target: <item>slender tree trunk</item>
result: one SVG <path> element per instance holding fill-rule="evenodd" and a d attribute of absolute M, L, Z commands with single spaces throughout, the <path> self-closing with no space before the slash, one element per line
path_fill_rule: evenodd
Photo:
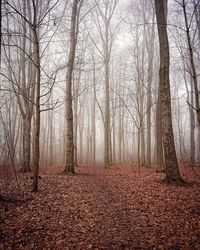
<path fill-rule="evenodd" d="M 115 142 L 116 135 L 115 120 L 114 114 L 112 117 L 113 122 L 112 120 L 113 126 L 112 141 L 112 164 L 116 164 L 116 140 Z"/>
<path fill-rule="evenodd" d="M 180 101 L 178 98 L 177 111 L 177 122 L 178 136 L 179 140 L 178 141 L 179 147 L 180 159 L 183 160 L 184 156 L 183 151 L 184 145 L 182 133 L 182 124 L 181 120 L 180 105 Z M 178 87 L 177 89 L 177 93 L 176 93 L 178 97 Z"/>
<path fill-rule="evenodd" d="M 189 105 L 190 121 L 190 152 L 191 150 L 190 155 L 190 162 L 193 166 L 195 163 L 195 118 L 194 109 L 190 106 Z M 192 78 L 191 80 L 191 92 L 190 101 L 191 105 L 194 105 L 193 91 L 193 87 Z"/>
<path fill-rule="evenodd" d="M 154 27 L 152 27 L 151 34 L 151 38 L 150 36 L 151 41 L 150 44 L 147 45 L 148 57 L 148 70 L 147 75 L 148 73 L 147 80 L 147 166 L 150 166 L 151 164 L 151 154 L 152 142 L 151 135 L 152 131 L 151 127 L 151 122 L 152 104 L 152 88 L 153 70 L 153 66 L 154 50 L 154 44 L 155 36 Z"/>
<path fill-rule="evenodd" d="M 140 150 L 141 144 L 140 146 L 141 142 L 141 134 L 140 136 L 141 132 L 139 128 L 138 130 L 138 140 L 137 155 L 138 167 L 138 171 L 140 174 L 141 167 L 141 163 Z"/>
<path fill-rule="evenodd" d="M 72 13 L 71 17 L 70 32 L 70 46 L 68 60 L 67 74 L 66 81 L 66 124 L 67 128 L 66 135 L 67 136 L 66 140 L 66 159 L 64 172 L 68 174 L 73 174 L 75 173 L 74 166 L 74 140 L 73 119 L 72 98 L 72 82 L 74 63 L 75 58 L 76 42 L 76 29 L 77 9 L 78 2 L 77 0 L 73 0 Z"/>
<path fill-rule="evenodd" d="M 93 59 L 93 66 L 94 64 L 93 73 L 93 101 L 92 118 L 92 162 L 94 166 L 96 162 L 96 72 L 94 58 Z"/>
<path fill-rule="evenodd" d="M 81 108 L 80 106 L 80 113 L 79 118 L 80 116 L 79 120 L 80 118 L 79 125 L 79 159 L 80 163 L 83 163 L 83 137 L 84 125 L 84 121 L 85 109 L 83 105 Z"/>
<path fill-rule="evenodd" d="M 146 165 L 145 158 L 145 138 L 144 121 L 144 97 L 143 86 L 141 86 L 140 104 L 140 125 L 141 127 L 140 131 L 140 135 L 141 139 L 140 140 L 141 148 L 140 152 L 141 158 L 141 165 L 144 166 Z"/>
<path fill-rule="evenodd" d="M 111 163 L 110 160 L 110 105 L 109 88 L 109 65 L 108 56 L 106 56 L 105 63 L 105 123 L 104 140 L 104 156 L 105 168 L 109 168 Z"/>
<path fill-rule="evenodd" d="M 145 99 L 144 92 L 144 51 L 145 49 L 144 42 L 143 40 L 142 51 L 142 56 L 141 61 L 142 59 L 141 67 L 141 71 L 139 75 L 139 83 L 140 92 L 139 90 L 140 96 L 140 112 L 140 117 L 141 133 L 140 131 L 141 139 L 141 158 L 141 165 L 144 166 L 146 165 L 146 157 L 145 151 L 146 153 L 145 146 L 145 127 L 144 104 L 144 97 Z"/>
<path fill-rule="evenodd" d="M 25 172 L 30 172 L 31 168 L 30 167 L 30 160 L 31 142 L 31 124 L 32 116 L 26 115 L 22 118 L 23 134 L 23 148 L 22 146 L 23 154 L 22 171 Z"/>
<path fill-rule="evenodd" d="M 53 145 L 55 144 L 53 143 L 55 139 L 54 136 L 54 123 L 53 110 L 49 110 L 48 122 L 49 134 L 48 133 L 49 139 L 49 145 L 47 145 L 49 148 L 49 165 L 52 166 L 53 162 L 53 156 L 56 155 L 54 151 Z M 51 95 L 51 102 L 53 105 L 53 92 Z M 47 155 L 48 157 L 48 154 Z"/>
<path fill-rule="evenodd" d="M 74 82 L 74 97 L 75 95 L 74 104 L 74 166 L 76 167 L 78 165 L 77 152 L 77 136 L 78 120 L 78 93 L 79 87 L 77 86 L 77 88 L 75 86 L 75 80 Z M 78 86 L 79 84 L 79 78 L 78 76 L 78 80 L 77 84 Z M 80 73 L 79 71 L 79 75 L 80 77 Z"/>
<path fill-rule="evenodd" d="M 118 126 L 118 164 L 121 164 L 122 162 L 122 147 L 123 131 L 123 112 L 122 101 L 120 97 L 119 102 L 119 111 Z M 118 82 L 118 93 L 122 93 L 120 91 L 120 85 Z M 120 72 L 120 76 L 121 78 L 121 74 Z M 121 94 L 123 95 L 123 93 Z M 121 97 L 123 98 L 123 96 Z"/>
<path fill-rule="evenodd" d="M 169 67 L 170 63 L 169 50 L 168 38 L 166 24 L 165 10 L 164 5 L 168 1 L 164 0 L 155 0 L 156 15 L 159 39 L 160 49 L 160 67 L 159 76 L 160 98 L 161 110 L 162 132 L 164 152 L 165 161 L 166 169 L 166 176 L 165 181 L 168 183 L 174 182 L 177 183 L 182 183 L 183 181 L 180 175 L 175 148 L 174 141 L 173 129 L 172 125 L 171 104 L 170 84 L 169 77 Z"/>
<path fill-rule="evenodd" d="M 122 122 L 123 124 L 122 112 L 122 108 L 120 107 L 119 122 L 119 137 L 118 152 L 118 163 L 121 164 L 122 160 L 122 143 L 123 133 L 122 129 L 123 125 Z"/>
<path fill-rule="evenodd" d="M 188 105 L 190 117 L 190 163 L 193 164 L 194 164 L 195 160 L 195 116 L 194 109 L 189 105 Z M 187 80 L 185 68 L 183 72 L 183 76 L 185 84 L 185 85 L 187 92 L 187 102 L 191 104 L 192 106 L 194 105 L 193 86 L 193 81 L 191 75 L 190 78 L 191 82 L 190 87 L 190 92 L 189 90 Z"/>
<path fill-rule="evenodd" d="M 36 6 L 34 0 L 33 0 L 34 6 L 34 26 L 33 30 L 34 42 L 35 58 L 36 70 L 36 74 L 35 93 L 35 127 L 34 142 L 34 146 L 33 150 L 34 154 L 33 163 L 33 184 L 32 191 L 37 193 L 38 189 L 38 177 L 39 169 L 40 149 L 40 59 L 39 42 L 37 33 L 36 12 Z"/>
<path fill-rule="evenodd" d="M 151 101 L 152 103 L 151 98 L 151 81 L 148 81 L 147 92 L 148 90 L 147 103 L 147 110 L 148 108 L 147 113 L 147 166 L 151 166 Z"/>

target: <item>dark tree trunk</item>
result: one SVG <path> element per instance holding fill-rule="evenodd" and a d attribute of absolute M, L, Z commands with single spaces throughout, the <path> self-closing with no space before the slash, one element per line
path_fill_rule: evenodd
<path fill-rule="evenodd" d="M 38 189 L 38 179 L 39 169 L 40 149 L 40 83 L 41 79 L 40 66 L 40 49 L 38 36 L 37 29 L 37 17 L 36 4 L 34 0 L 33 1 L 34 16 L 33 27 L 34 47 L 34 58 L 36 70 L 36 74 L 35 93 L 35 125 L 34 142 L 33 153 L 34 151 L 33 166 L 33 180 L 32 191 L 37 193 Z"/>
<path fill-rule="evenodd" d="M 174 141 L 173 129 L 172 125 L 171 104 L 170 84 L 169 77 L 169 67 L 170 63 L 169 50 L 168 38 L 166 24 L 166 8 L 165 8 L 167 0 L 155 0 L 156 15 L 159 39 L 160 49 L 160 65 L 159 76 L 160 98 L 161 111 L 162 131 L 162 138 L 164 150 L 164 157 L 166 169 L 165 168 L 166 176 L 165 181 L 168 183 L 184 183 L 180 175 L 175 148 Z"/>
<path fill-rule="evenodd" d="M 32 116 L 26 115 L 27 116 L 23 117 L 23 157 L 22 168 L 22 172 L 29 172 L 31 171 L 30 162 L 30 157 L 31 139 L 31 124 Z"/>

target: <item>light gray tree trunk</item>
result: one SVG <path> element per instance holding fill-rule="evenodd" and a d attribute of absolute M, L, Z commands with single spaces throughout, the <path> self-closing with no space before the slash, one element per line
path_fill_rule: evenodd
<path fill-rule="evenodd" d="M 93 100 L 92 117 L 92 121 L 91 119 L 92 127 L 92 162 L 94 166 L 96 162 L 96 71 L 94 57 L 93 58 Z"/>
<path fill-rule="evenodd" d="M 147 153 L 147 157 L 146 162 L 147 162 L 147 166 L 150 166 L 151 164 L 151 155 L 152 149 L 151 151 L 152 145 L 151 146 L 152 142 L 151 136 L 152 132 L 151 120 L 152 108 L 152 89 L 153 69 L 153 65 L 154 51 L 155 31 L 154 25 L 148 29 L 148 32 L 149 36 L 147 39 L 147 33 L 145 37 L 146 42 L 146 46 L 148 55 L 148 61 L 147 80 L 147 108 L 146 106 L 147 114 L 147 150 L 146 148 Z M 154 16 L 153 19 L 154 21 Z"/>
<path fill-rule="evenodd" d="M 64 173 L 69 174 L 73 174 L 75 173 L 74 166 L 74 138 L 73 119 L 72 98 L 72 84 L 73 72 L 75 56 L 76 46 L 76 37 L 77 39 L 76 32 L 77 10 L 78 4 L 78 0 L 73 0 L 71 19 L 70 26 L 70 45 L 68 59 L 67 73 L 66 80 L 66 127 L 67 125 L 66 132 L 66 153 L 65 166 Z"/>
<path fill-rule="evenodd" d="M 105 121 L 104 127 L 105 125 L 104 138 L 104 156 L 105 168 L 109 168 L 111 163 L 110 158 L 110 98 L 109 79 L 109 64 L 108 49 L 108 45 L 107 45 L 104 65 L 105 71 L 105 117 L 104 121 Z M 108 44 L 108 30 L 106 32 L 106 38 Z M 108 29 L 108 27 L 106 28 Z"/>

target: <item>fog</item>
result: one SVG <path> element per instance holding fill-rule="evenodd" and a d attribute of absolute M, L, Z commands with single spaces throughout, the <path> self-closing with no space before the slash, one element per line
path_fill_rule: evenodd
<path fill-rule="evenodd" d="M 159 47 L 154 5 L 153 1 L 147 0 L 136 0 L 132 1 L 124 0 L 97 1 L 83 1 L 76 25 L 76 45 L 72 84 L 73 126 L 73 138 L 75 154 L 75 160 L 78 165 L 104 165 L 105 157 L 105 133 L 106 121 L 108 117 L 108 136 L 110 161 L 111 165 L 128 163 L 137 165 L 139 160 L 141 165 L 156 165 L 157 157 L 156 111 L 158 96 L 159 68 Z M 33 148 L 35 129 L 35 71 L 34 42 L 31 23 L 34 19 L 32 4 L 25 1 L 18 1 L 10 0 L 9 4 L 3 1 L 2 10 L 1 51 L 1 92 L 0 96 L 1 106 L 0 148 L 1 164 L 11 160 L 17 164 L 22 165 L 24 155 L 27 147 L 24 141 L 23 126 L 23 118 L 32 113 L 30 136 L 30 165 L 33 165 Z M 64 165 L 66 160 L 67 141 L 66 120 L 66 89 L 67 69 L 69 65 L 68 57 L 70 49 L 70 24 L 72 8 L 72 1 L 52 1 L 37 2 L 36 18 L 37 23 L 36 28 L 39 41 L 39 54 L 41 79 L 40 86 L 40 165 Z M 168 31 L 170 54 L 170 75 L 173 127 L 176 150 L 179 161 L 186 164 L 199 162 L 200 142 L 199 126 L 196 118 L 194 89 L 192 81 L 190 61 L 188 51 L 183 12 L 180 4 L 176 1 L 170 0 L 168 8 Z M 187 15 L 190 26 L 190 34 L 192 41 L 194 60 L 199 82 L 199 27 L 194 14 L 193 1 L 188 1 L 187 8 Z M 106 104 L 106 93 L 109 89 L 109 103 Z M 196 18 L 199 18 L 199 9 L 197 8 Z"/>

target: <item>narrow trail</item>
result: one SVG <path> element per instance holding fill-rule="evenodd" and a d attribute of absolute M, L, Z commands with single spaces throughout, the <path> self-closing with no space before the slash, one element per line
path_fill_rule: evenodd
<path fill-rule="evenodd" d="M 131 226 L 134 221 L 133 214 L 130 213 L 130 208 L 127 201 L 126 197 L 119 193 L 121 188 L 115 181 L 108 177 L 106 171 L 99 169 L 91 169 L 92 174 L 88 175 L 85 180 L 85 184 L 83 184 L 87 186 L 87 191 L 92 197 L 93 203 L 91 207 L 93 223 L 95 224 L 93 235 L 95 234 L 97 235 L 101 234 L 102 239 L 101 239 L 100 243 L 103 247 L 107 241 L 107 247 L 111 247 L 115 248 L 117 246 L 123 249 L 124 248 L 131 247 L 131 239 L 133 236 L 134 231 L 134 227 Z M 98 247 L 99 243 L 92 246 L 94 247 Z"/>
<path fill-rule="evenodd" d="M 57 167 L 44 170 L 40 182 L 40 192 L 35 194 L 30 192 L 31 180 L 26 176 L 20 181 L 24 184 L 20 202 L 16 201 L 4 203 L 0 201 L 0 249 L 67 249 L 143 249 L 200 249 L 200 181 L 196 177 L 191 175 L 191 171 L 185 173 L 185 177 L 196 181 L 192 187 L 182 187 L 168 186 L 160 183 L 161 176 L 148 169 L 139 174 L 128 167 L 114 167 L 108 171 L 100 167 L 78 167 L 76 176 L 64 176 L 59 174 L 62 169 Z"/>

